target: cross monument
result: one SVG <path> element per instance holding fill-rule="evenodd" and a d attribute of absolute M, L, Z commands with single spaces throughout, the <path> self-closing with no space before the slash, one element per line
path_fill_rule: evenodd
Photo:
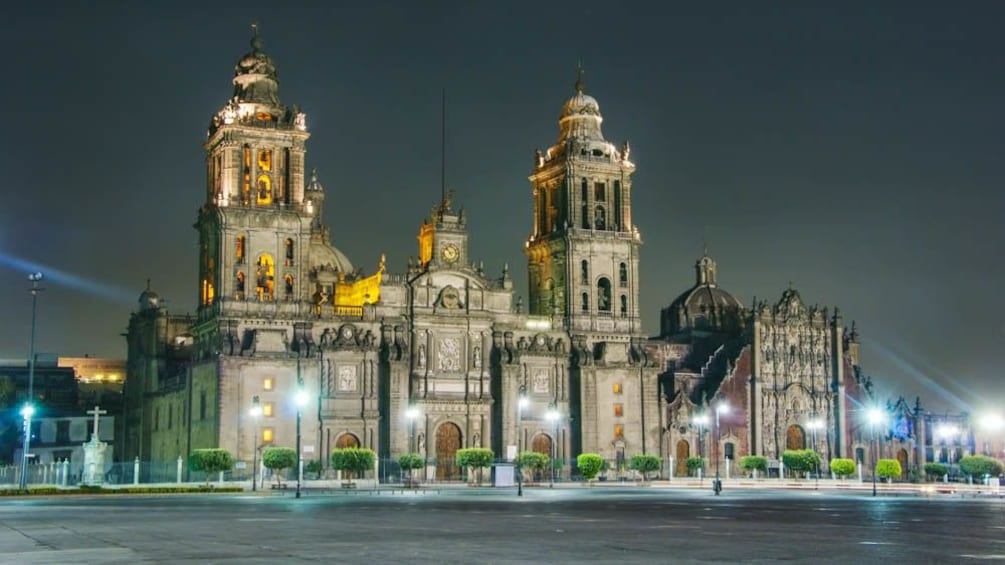
<path fill-rule="evenodd" d="M 98 433 L 99 429 L 99 417 L 108 413 L 108 410 L 101 410 L 97 404 L 93 410 L 86 411 L 85 413 L 94 417 L 94 422 L 92 440 L 95 442 L 100 441 L 100 437 Z"/>

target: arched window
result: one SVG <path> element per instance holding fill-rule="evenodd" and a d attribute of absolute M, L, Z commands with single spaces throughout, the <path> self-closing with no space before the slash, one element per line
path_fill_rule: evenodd
<path fill-rule="evenodd" d="M 262 149 L 258 151 L 258 166 L 261 171 L 270 171 L 272 168 L 272 150 Z"/>
<path fill-rule="evenodd" d="M 294 245 L 292 239 L 285 239 L 285 266 L 292 266 L 294 258 Z"/>
<path fill-rule="evenodd" d="M 585 205 L 588 198 L 588 180 L 585 178 L 583 178 L 581 184 L 581 202 Z"/>
<path fill-rule="evenodd" d="M 259 257 L 256 272 L 256 289 L 259 301 L 270 301 L 274 300 L 274 279 L 275 271 L 273 258 L 266 253 Z"/>
<path fill-rule="evenodd" d="M 623 287 L 627 286 L 628 280 L 628 276 L 627 267 L 626 263 L 621 262 L 619 268 L 619 284 Z"/>
<path fill-rule="evenodd" d="M 589 312 L 590 308 L 589 299 L 589 293 L 583 292 L 581 298 L 581 310 L 584 312 Z"/>
<path fill-rule="evenodd" d="M 292 274 L 287 274 L 284 279 L 285 285 L 285 296 L 288 301 L 292 297 L 294 290 L 294 282 Z"/>
<path fill-rule="evenodd" d="M 605 210 L 603 206 L 596 206 L 595 210 L 594 219 L 594 229 L 599 230 L 604 230 L 606 225 L 606 214 Z"/>
<path fill-rule="evenodd" d="M 243 234 L 236 237 L 235 248 L 235 263 L 243 263 L 245 259 L 246 242 L 246 238 Z"/>
<path fill-rule="evenodd" d="M 606 188 L 605 183 L 598 182 L 594 184 L 594 197 L 595 201 L 600 202 L 606 201 Z"/>
<path fill-rule="evenodd" d="M 242 301 L 245 297 L 245 274 L 242 272 L 238 272 L 236 276 L 235 293 L 235 298 Z"/>
<path fill-rule="evenodd" d="M 250 184 L 251 174 L 251 152 L 250 147 L 246 144 L 243 148 L 243 155 L 244 161 L 243 166 L 242 205 L 248 206 L 250 202 L 251 182 Z"/>
<path fill-rule="evenodd" d="M 626 295 L 622 294 L 620 297 L 620 316 L 624 318 L 628 316 L 628 301 Z"/>
<path fill-rule="evenodd" d="M 266 205 L 272 203 L 272 187 L 271 178 L 265 174 L 261 174 L 257 180 L 257 203 L 261 205 Z"/>
<path fill-rule="evenodd" d="M 581 260 L 581 284 L 589 284 L 590 277 L 589 276 L 589 264 L 587 260 Z"/>
<path fill-rule="evenodd" d="M 605 312 L 611 312 L 611 285 L 609 280 L 605 277 L 598 280 L 598 311 Z"/>
<path fill-rule="evenodd" d="M 584 229 L 590 229 L 590 220 L 588 212 L 589 210 L 588 205 L 584 203 L 581 207 L 581 227 Z"/>

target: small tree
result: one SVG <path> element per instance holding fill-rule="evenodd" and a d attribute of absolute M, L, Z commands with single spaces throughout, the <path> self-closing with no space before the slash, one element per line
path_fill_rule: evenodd
<path fill-rule="evenodd" d="M 320 479 L 320 475 L 323 469 L 322 464 L 319 460 L 312 460 L 304 465 L 304 472 L 313 474 Z"/>
<path fill-rule="evenodd" d="M 833 473 L 840 478 L 844 478 L 855 473 L 856 469 L 856 464 L 852 459 L 842 458 L 836 458 L 831 460 L 830 464 L 830 468 Z"/>
<path fill-rule="evenodd" d="M 878 459 L 876 467 L 876 473 L 878 477 L 889 480 L 900 477 L 902 473 L 902 469 L 898 460 L 894 459 Z"/>
<path fill-rule="evenodd" d="M 820 460 L 819 455 L 813 450 L 805 449 L 803 450 L 785 450 L 783 453 L 783 461 L 785 468 L 795 472 L 809 473 L 817 469 Z"/>
<path fill-rule="evenodd" d="M 494 452 L 486 448 L 467 448 L 456 451 L 456 461 L 459 466 L 475 468 L 477 471 L 477 484 L 481 483 L 483 469 L 490 466 L 494 459 Z"/>
<path fill-rule="evenodd" d="M 280 479 L 280 474 L 282 470 L 291 468 L 297 465 L 297 455 L 295 450 L 291 448 L 281 447 L 271 447 L 264 450 L 262 457 L 262 464 L 267 468 L 273 471 L 276 477 L 277 487 L 281 484 Z"/>
<path fill-rule="evenodd" d="M 604 460 L 599 454 L 593 453 L 584 453 L 577 456 L 577 466 L 583 477 L 589 481 L 593 481 L 604 465 Z"/>
<path fill-rule="evenodd" d="M 399 457 L 398 462 L 400 467 L 404 474 L 408 475 L 409 483 L 411 478 L 411 471 L 415 469 L 421 469 L 424 465 L 424 460 L 420 454 L 416 453 L 409 453 Z M 402 482 L 406 482 L 404 476 Z"/>
<path fill-rule="evenodd" d="M 534 480 L 540 480 L 540 476 L 549 466 L 550 462 L 550 458 L 544 454 L 532 451 L 523 451 L 517 458 L 516 462 L 523 473 L 523 469 L 530 469 Z"/>
<path fill-rule="evenodd" d="M 359 478 L 368 470 L 373 468 L 376 459 L 376 455 L 371 449 L 355 447 L 351 448 L 335 449 L 331 456 L 332 467 L 338 470 L 346 472 Z"/>
<path fill-rule="evenodd" d="M 751 455 L 740 458 L 739 465 L 740 469 L 751 472 L 755 478 L 758 471 L 767 474 L 768 463 L 767 458 L 763 456 Z"/>
<path fill-rule="evenodd" d="M 644 481 L 648 479 L 647 475 L 649 472 L 658 471 L 660 467 L 660 458 L 654 455 L 633 455 L 630 460 L 629 464 L 629 468 L 641 473 Z"/>
<path fill-rule="evenodd" d="M 928 480 L 937 480 L 940 478 L 945 476 L 948 472 L 947 466 L 941 463 L 935 462 L 925 463 L 923 470 Z"/>
<path fill-rule="evenodd" d="M 233 456 L 225 449 L 214 448 L 212 449 L 196 449 L 189 455 L 188 466 L 190 471 L 200 472 L 204 472 L 206 484 L 208 487 L 211 474 L 232 470 L 234 463 Z"/>
<path fill-rule="evenodd" d="M 696 475 L 698 470 L 704 468 L 704 459 L 701 457 L 688 457 L 686 461 L 686 466 L 690 473 Z"/>
<path fill-rule="evenodd" d="M 968 455 L 961 458 L 959 462 L 959 466 L 962 472 L 976 479 L 982 478 L 986 475 L 991 476 L 997 476 L 1002 474 L 1004 467 L 1002 462 L 994 458 L 982 455 Z"/>

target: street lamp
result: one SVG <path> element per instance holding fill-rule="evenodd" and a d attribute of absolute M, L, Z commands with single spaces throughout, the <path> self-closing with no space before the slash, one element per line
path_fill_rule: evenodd
<path fill-rule="evenodd" d="M 42 289 L 38 286 L 43 277 L 42 272 L 36 272 L 28 275 L 28 279 L 33 284 L 30 290 L 32 297 L 32 308 L 29 365 L 29 376 L 27 401 L 21 411 L 24 427 L 24 435 L 19 489 L 23 490 L 27 488 L 27 460 L 29 455 L 31 430 L 31 418 L 35 411 L 33 403 L 33 386 L 35 362 L 35 345 L 36 327 L 37 295 Z"/>
<path fill-rule="evenodd" d="M 414 461 L 411 455 L 414 453 L 415 421 L 419 413 L 415 407 L 410 407 L 406 412 L 406 417 L 408 418 L 410 427 L 409 452 L 409 478 L 412 486 L 414 487 Z"/>
<path fill-rule="evenodd" d="M 949 440 L 956 437 L 959 433 L 959 429 L 954 425 L 947 423 L 941 423 L 936 429 L 936 436 L 941 439 L 946 452 L 947 472 L 944 481 L 948 483 L 949 476 L 952 469 L 952 446 Z"/>
<path fill-rule="evenodd" d="M 702 468 L 704 463 L 703 458 L 704 454 L 703 449 L 703 442 L 705 429 L 709 422 L 709 418 L 707 414 L 704 413 L 694 416 L 693 421 L 699 428 L 698 443 L 698 455 L 699 459 L 702 459 Z M 702 478 L 701 468 L 699 468 L 699 478 Z"/>
<path fill-rule="evenodd" d="M 546 418 L 554 423 L 555 433 L 551 443 L 551 479 L 549 488 L 553 488 L 555 480 L 556 468 L 555 461 L 557 454 L 557 447 L 556 447 L 559 429 L 559 422 L 560 414 L 554 402 L 550 407 Z"/>
<path fill-rule="evenodd" d="M 308 394 L 301 388 L 298 389 L 295 395 L 296 411 L 296 445 L 298 468 L 297 475 L 296 498 L 301 498 L 301 486 L 303 465 L 301 451 L 301 430 L 302 410 L 308 401 Z"/>
<path fill-rule="evenodd" d="M 875 427 L 884 421 L 884 416 L 881 410 L 874 408 L 869 410 L 868 417 L 872 438 L 873 450 L 872 464 L 873 468 L 872 479 L 872 494 L 874 498 L 877 494 L 877 468 L 878 446 Z"/>
<path fill-rule="evenodd" d="M 719 455 L 720 433 L 720 414 L 729 413 L 730 407 L 724 402 L 716 404 L 715 411 L 716 441 L 714 448 L 715 464 L 715 480 L 713 484 L 713 490 L 715 495 L 719 495 L 722 489 L 722 487 L 719 473 L 720 459 Z"/>
<path fill-rule="evenodd" d="M 814 418 L 807 423 L 807 427 L 811 430 L 813 450 L 815 457 L 815 489 L 818 488 L 820 473 L 820 457 L 818 452 L 817 431 L 824 428 L 824 422 L 818 418 Z"/>
<path fill-rule="evenodd" d="M 256 481 L 257 477 L 258 461 L 257 463 L 258 439 L 259 430 L 258 426 L 259 420 L 263 412 L 260 402 L 259 396 L 255 395 L 252 400 L 252 407 L 250 410 L 250 414 L 254 421 L 253 459 L 252 478 L 252 490 L 256 492 L 257 486 Z"/>
<path fill-rule="evenodd" d="M 526 387 L 521 384 L 519 392 L 517 422 L 517 452 L 516 465 L 518 488 L 518 496 L 522 496 L 522 465 L 521 461 L 522 437 L 522 412 L 529 402 L 526 396 Z"/>

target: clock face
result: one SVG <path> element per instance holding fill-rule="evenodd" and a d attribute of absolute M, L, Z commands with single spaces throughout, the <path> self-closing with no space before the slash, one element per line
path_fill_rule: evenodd
<path fill-rule="evenodd" d="M 459 248 L 453 244 L 449 244 L 443 248 L 441 255 L 444 261 L 451 263 L 456 262 L 459 258 Z"/>

